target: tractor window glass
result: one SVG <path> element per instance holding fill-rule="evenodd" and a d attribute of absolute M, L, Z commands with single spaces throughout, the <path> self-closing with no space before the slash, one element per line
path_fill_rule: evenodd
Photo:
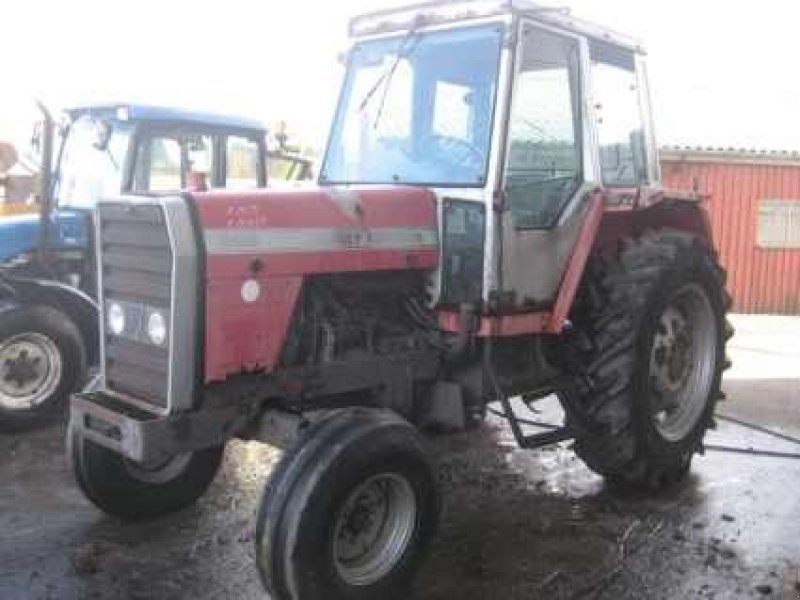
<path fill-rule="evenodd" d="M 211 186 L 214 172 L 214 139 L 211 135 L 177 132 L 146 137 L 139 147 L 136 157 L 134 174 L 136 192 L 164 192 L 177 191 L 192 186 Z"/>
<path fill-rule="evenodd" d="M 563 208 L 579 187 L 582 179 L 582 153 L 581 148 L 579 46 L 575 40 L 533 28 L 525 29 L 521 65 L 516 84 L 509 127 L 510 149 L 506 169 L 505 190 L 516 226 L 520 228 L 547 228 L 554 224 Z"/>
<path fill-rule="evenodd" d="M 413 32 L 393 38 L 370 41 L 357 45 L 350 53 L 348 69 L 320 177 L 324 183 L 405 183 L 437 186 L 482 187 L 486 179 L 494 104 L 504 26 L 492 25 L 426 33 Z"/>
<path fill-rule="evenodd" d="M 206 135 L 189 134 L 179 138 L 179 143 L 185 153 L 186 165 L 181 169 L 185 172 L 183 179 L 183 187 L 187 187 L 190 180 L 185 173 L 191 173 L 197 177 L 194 181 L 193 185 L 197 185 L 198 182 L 205 182 L 206 187 L 213 185 L 214 164 L 214 142 L 212 136 Z"/>
<path fill-rule="evenodd" d="M 56 196 L 61 206 L 75 208 L 93 208 L 98 200 L 113 198 L 121 194 L 122 176 L 129 145 L 131 127 L 111 121 L 100 121 L 87 116 L 80 118 L 67 129 L 60 166 L 58 170 L 59 178 L 56 182 Z"/>
<path fill-rule="evenodd" d="M 254 140 L 239 136 L 228 136 L 226 143 L 226 187 L 230 189 L 250 189 L 259 187 L 259 144 Z"/>
<path fill-rule="evenodd" d="M 147 185 L 139 191 L 167 191 L 178 190 L 182 189 L 181 166 L 181 146 L 177 139 L 157 137 L 150 140 L 149 149 L 149 168 Z"/>
<path fill-rule="evenodd" d="M 644 130 L 634 60 L 631 53 L 595 42 L 592 47 L 592 100 L 596 113 L 600 158 L 603 182 L 608 186 L 634 186 L 646 183 L 647 179 Z"/>

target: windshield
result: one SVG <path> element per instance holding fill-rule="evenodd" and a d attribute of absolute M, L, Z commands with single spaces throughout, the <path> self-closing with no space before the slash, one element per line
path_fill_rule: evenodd
<path fill-rule="evenodd" d="M 98 200 L 105 197 L 115 197 L 121 194 L 122 175 L 132 127 L 118 122 L 99 120 L 89 116 L 84 116 L 77 119 L 68 129 L 55 188 L 55 194 L 61 207 L 93 209 Z"/>
<path fill-rule="evenodd" d="M 397 38 L 369 41 L 355 46 L 350 55 L 349 66 L 320 178 L 323 183 L 401 183 L 437 186 L 483 187 L 486 177 L 501 48 L 504 26 L 495 24 L 456 30 L 409 34 Z"/>

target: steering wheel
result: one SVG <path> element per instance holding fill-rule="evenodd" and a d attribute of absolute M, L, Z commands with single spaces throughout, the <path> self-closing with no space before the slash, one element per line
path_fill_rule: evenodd
<path fill-rule="evenodd" d="M 484 152 L 466 140 L 449 136 L 434 134 L 429 138 L 432 145 L 440 149 L 442 155 L 452 164 L 466 169 L 482 171 L 485 161 L 485 156 Z"/>
<path fill-rule="evenodd" d="M 412 151 L 410 140 L 397 138 L 383 137 L 377 140 L 385 147 L 400 152 L 413 163 L 427 163 L 432 166 L 445 167 L 456 171 L 458 178 L 470 177 L 479 173 L 482 178 L 485 161 L 485 153 L 467 141 L 459 138 L 435 134 L 431 134 L 424 138 L 420 147 L 416 152 Z"/>

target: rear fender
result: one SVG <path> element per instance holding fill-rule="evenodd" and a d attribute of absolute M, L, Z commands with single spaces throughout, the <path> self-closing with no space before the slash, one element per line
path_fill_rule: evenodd
<path fill-rule="evenodd" d="M 594 251 L 613 252 L 619 247 L 620 242 L 628 238 L 638 237 L 648 230 L 659 229 L 673 229 L 686 232 L 706 241 L 710 247 L 714 245 L 708 213 L 697 200 L 666 199 L 646 208 L 638 209 L 605 210 L 594 243 Z"/>
<path fill-rule="evenodd" d="M 99 361 L 99 338 L 98 305 L 93 299 L 83 292 L 63 283 L 54 281 L 23 278 L 9 278 L 0 281 L 0 313 L 27 305 L 46 304 L 66 314 L 77 326 L 84 340 L 89 365 L 96 365 Z"/>

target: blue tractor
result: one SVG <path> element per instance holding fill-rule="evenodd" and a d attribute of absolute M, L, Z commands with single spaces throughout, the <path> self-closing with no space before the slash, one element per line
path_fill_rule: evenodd
<path fill-rule="evenodd" d="M 93 210 L 98 199 L 123 195 L 154 194 L 204 188 L 253 188 L 266 186 L 267 172 L 266 130 L 260 122 L 246 119 L 153 106 L 127 104 L 77 107 L 67 110 L 57 125 L 42 104 L 43 119 L 36 145 L 41 155 L 40 210 L 35 213 L 0 218 L 0 429 L 17 429 L 54 417 L 69 394 L 87 382 L 89 371 L 98 359 L 98 309 L 95 299 L 95 272 Z"/>

